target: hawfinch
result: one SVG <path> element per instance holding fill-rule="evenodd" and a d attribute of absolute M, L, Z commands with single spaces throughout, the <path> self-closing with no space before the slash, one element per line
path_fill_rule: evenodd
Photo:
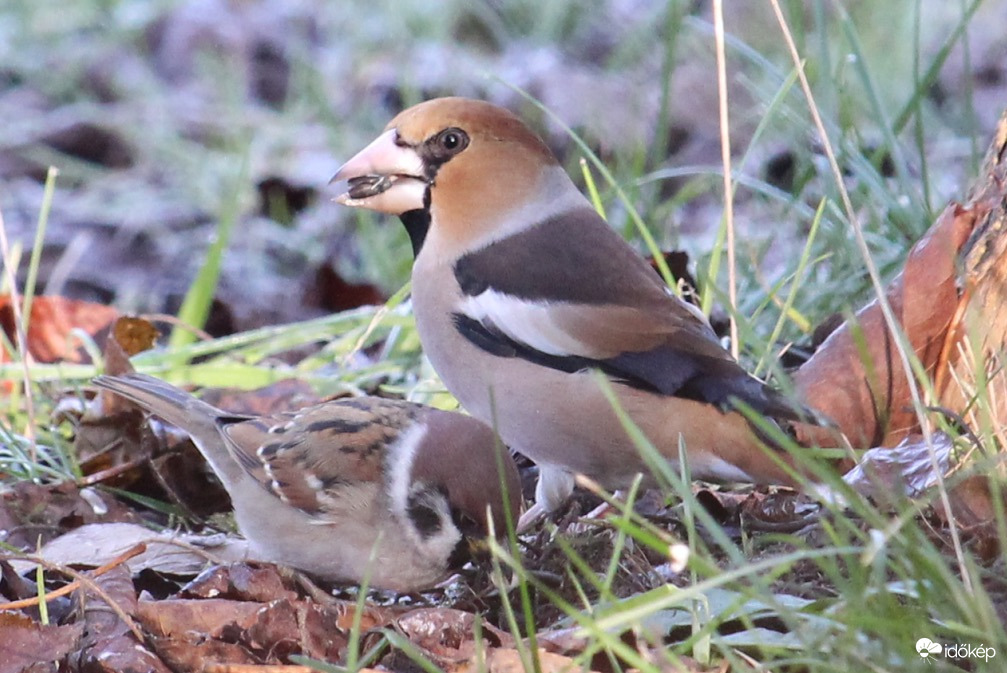
<path fill-rule="evenodd" d="M 372 587 L 401 591 L 424 589 L 443 579 L 467 561 L 470 542 L 487 535 L 489 510 L 497 533 L 505 532 L 505 507 L 516 518 L 520 505 L 520 483 L 513 461 L 487 426 L 470 417 L 396 400 L 366 397 L 329 401 L 294 412 L 257 417 L 228 414 L 163 381 L 141 374 L 123 376 L 98 376 L 94 382 L 187 432 L 230 494 L 238 525 L 258 559 L 294 567 L 326 579 L 361 583 L 367 576 Z"/>
<path fill-rule="evenodd" d="M 693 477 L 712 480 L 788 484 L 792 478 L 762 449 L 748 421 L 734 409 L 736 400 L 771 418 L 801 420 L 807 412 L 747 373 L 722 346 L 702 313 L 675 296 L 646 262 L 603 220 L 570 179 L 544 142 L 512 113 L 484 101 L 442 97 L 402 111 L 372 143 L 343 165 L 332 181 L 347 181 L 347 191 L 336 202 L 399 216 L 409 234 L 416 257 L 412 275 L 413 307 L 423 348 L 448 389 L 473 416 L 495 427 L 506 444 L 535 460 L 542 470 L 536 497 L 537 510 L 552 510 L 571 492 L 571 473 L 582 473 L 612 489 L 624 487 L 647 466 L 603 390 L 597 372 L 605 376 L 619 406 L 669 461 L 677 463 L 680 443 L 686 449 Z"/>

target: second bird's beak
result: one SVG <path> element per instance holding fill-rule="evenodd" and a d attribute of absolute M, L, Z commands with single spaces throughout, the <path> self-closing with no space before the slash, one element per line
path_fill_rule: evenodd
<path fill-rule="evenodd" d="M 384 213 L 396 215 L 423 208 L 428 186 L 423 160 L 414 148 L 400 143 L 396 129 L 389 129 L 344 164 L 333 177 L 329 184 L 347 181 L 347 190 L 335 198 L 336 202 L 347 206 L 364 208 Z"/>

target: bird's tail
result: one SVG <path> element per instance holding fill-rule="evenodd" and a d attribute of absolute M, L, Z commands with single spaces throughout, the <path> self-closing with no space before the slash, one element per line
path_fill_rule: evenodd
<path fill-rule="evenodd" d="M 96 385 L 127 399 L 148 412 L 180 428 L 188 430 L 196 418 L 203 417 L 212 423 L 213 418 L 221 413 L 217 409 L 172 385 L 148 375 L 135 373 L 117 376 L 103 375 L 95 377 L 93 381 Z"/>
<path fill-rule="evenodd" d="M 101 375 L 92 380 L 95 384 L 127 399 L 151 414 L 156 416 L 186 432 L 225 484 L 243 478 L 241 470 L 232 457 L 219 430 L 217 421 L 226 414 L 213 406 L 174 386 L 156 378 L 143 374 L 131 373 L 119 376 Z"/>

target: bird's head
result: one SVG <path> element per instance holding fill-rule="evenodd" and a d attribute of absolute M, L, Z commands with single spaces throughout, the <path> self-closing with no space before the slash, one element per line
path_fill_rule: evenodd
<path fill-rule="evenodd" d="M 429 408 L 425 414 L 423 423 L 391 448 L 388 493 L 393 513 L 402 522 L 418 553 L 450 569 L 457 569 L 482 548 L 492 532 L 498 537 L 506 537 L 508 517 L 516 525 L 521 505 L 521 484 L 513 459 L 490 428 L 470 417 Z"/>
<path fill-rule="evenodd" d="M 570 191 L 580 196 L 546 144 L 517 117 L 505 109 L 482 101 L 459 98 L 439 98 L 422 103 L 399 113 L 373 142 L 344 164 L 333 178 L 333 182 L 347 181 L 347 190 L 335 199 L 342 204 L 400 216 L 408 227 L 421 218 L 441 239 L 466 248 L 477 247 L 521 228 L 529 219 L 515 214 L 523 208 L 551 209 L 551 204 Z"/>

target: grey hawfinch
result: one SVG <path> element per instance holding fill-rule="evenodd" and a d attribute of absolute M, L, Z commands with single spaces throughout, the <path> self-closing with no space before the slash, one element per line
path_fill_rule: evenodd
<path fill-rule="evenodd" d="M 372 587 L 402 591 L 422 590 L 445 578 L 467 560 L 471 542 L 488 535 L 490 511 L 497 534 L 506 533 L 505 507 L 516 518 L 520 507 L 520 486 L 515 464 L 487 426 L 470 417 L 397 400 L 367 397 L 332 400 L 294 412 L 255 417 L 228 414 L 163 381 L 142 374 L 97 377 L 94 382 L 187 432 L 230 494 L 238 525 L 257 559 L 294 567 L 326 579 L 361 583 L 367 576 Z"/>
<path fill-rule="evenodd" d="M 702 313 L 675 296 L 647 264 L 591 207 L 542 140 L 512 113 L 486 102 L 453 97 L 426 101 L 400 113 L 373 142 L 342 166 L 332 181 L 347 181 L 347 191 L 336 202 L 399 216 L 408 231 L 416 257 L 411 278 L 415 317 L 423 348 L 448 389 L 472 415 L 495 427 L 508 445 L 533 459 L 542 469 L 535 508 L 553 510 L 573 488 L 570 473 L 583 473 L 611 489 L 625 487 L 646 465 L 591 370 L 606 376 L 620 406 L 667 459 L 676 463 L 683 442 L 694 477 L 713 480 L 789 484 L 792 478 L 762 449 L 748 421 L 733 408 L 736 399 L 768 417 L 795 421 L 809 413 L 746 372 L 721 345 Z"/>

